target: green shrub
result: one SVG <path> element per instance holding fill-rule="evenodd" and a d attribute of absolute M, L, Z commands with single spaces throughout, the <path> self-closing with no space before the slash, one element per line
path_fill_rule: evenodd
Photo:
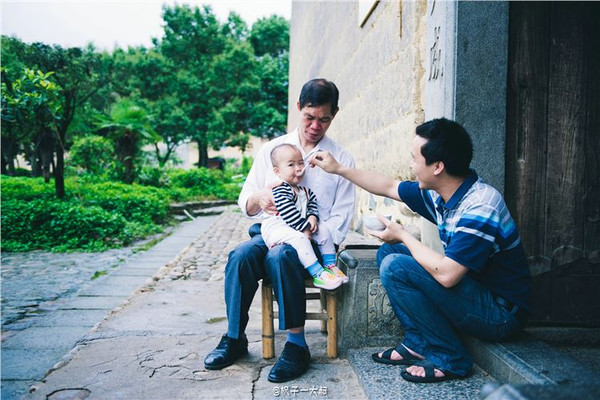
<path fill-rule="evenodd" d="M 169 176 L 164 168 L 156 167 L 151 167 L 147 166 L 140 169 L 138 176 L 138 183 L 145 186 L 151 186 L 159 188 L 167 187 L 170 185 L 170 181 Z"/>
<path fill-rule="evenodd" d="M 170 191 L 171 195 L 176 197 L 181 196 L 191 198 L 199 198 L 197 197 L 228 200 L 236 200 L 241 188 L 240 181 L 233 178 L 233 173 L 229 171 L 224 172 L 216 169 L 199 168 L 190 170 L 171 170 L 169 175 L 171 184 L 170 187 L 175 190 Z"/>
<path fill-rule="evenodd" d="M 39 199 L 52 199 L 56 197 L 55 192 L 55 187 L 53 183 L 45 183 L 42 178 L 18 177 L 14 177 L 2 176 L 2 200 L 9 199 L 28 201 Z"/>
<path fill-rule="evenodd" d="M 71 178 L 66 179 L 67 198 L 62 201 L 55 198 L 53 184 L 44 184 L 42 178 L 24 178 L 2 177 L 2 251 L 27 251 L 37 249 L 60 251 L 78 250 L 95 251 L 126 245 L 135 240 L 162 231 L 160 224 L 167 222 L 169 201 L 167 194 L 155 188 L 109 182 L 87 183 L 87 179 Z"/>
<path fill-rule="evenodd" d="M 138 228 L 139 223 L 127 221 L 122 215 L 106 211 L 99 207 L 89 207 L 70 201 L 65 202 L 61 201 L 34 200 L 26 203 L 14 200 L 2 201 L 2 246 L 4 251 L 28 251 L 36 249 L 43 249 L 57 251 L 65 251 L 77 249 L 85 251 L 98 251 L 108 248 L 125 245 L 138 238 L 143 229 Z"/>
<path fill-rule="evenodd" d="M 97 175 L 107 174 L 113 163 L 114 155 L 114 146 L 111 140 L 107 138 L 99 136 L 86 136 L 82 137 L 76 137 L 73 144 L 70 149 L 67 164 L 89 173 Z"/>
<path fill-rule="evenodd" d="M 23 168 L 15 168 L 13 177 L 14 176 L 21 177 L 31 177 L 31 171 L 27 169 Z"/>
<path fill-rule="evenodd" d="M 85 187 L 84 191 L 80 192 L 82 203 L 91 206 L 98 206 L 105 210 L 118 213 L 123 216 L 128 220 L 133 220 L 144 223 L 161 223 L 165 222 L 168 214 L 169 204 L 168 194 L 156 188 L 137 185 L 131 185 L 114 182 L 106 182 Z"/>
<path fill-rule="evenodd" d="M 85 175 L 67 177 L 65 181 L 66 197 L 63 201 L 56 199 L 54 183 L 44 183 L 43 178 L 2 177 L 2 251 L 28 251 L 36 249 L 59 251 L 70 251 L 74 250 L 95 251 L 126 245 L 133 241 L 161 231 L 161 226 L 169 221 L 169 202 L 203 199 L 218 199 L 233 200 L 237 199 L 244 177 L 237 169 L 223 171 L 203 168 L 190 170 L 163 170 L 146 168 L 145 183 L 152 186 L 134 184 L 130 185 L 106 180 L 106 176 Z"/>

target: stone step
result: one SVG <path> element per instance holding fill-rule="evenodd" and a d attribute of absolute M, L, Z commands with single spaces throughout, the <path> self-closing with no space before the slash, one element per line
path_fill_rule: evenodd
<path fill-rule="evenodd" d="M 584 361 L 599 355 L 600 334 L 598 329 L 584 330 L 580 329 L 562 330 L 560 336 L 556 329 L 546 332 L 545 337 L 553 341 L 551 345 L 540 339 L 540 329 L 531 329 L 518 339 L 502 343 L 490 343 L 465 336 L 464 341 L 474 360 L 476 367 L 472 376 L 468 379 L 432 385 L 417 385 L 403 380 L 400 376 L 401 367 L 378 365 L 371 360 L 370 353 L 395 345 L 404 333 L 393 314 L 384 290 L 381 286 L 375 259 L 376 249 L 364 240 L 352 240 L 339 255 L 339 265 L 348 275 L 350 282 L 342 287 L 338 322 L 339 334 L 338 341 L 340 354 L 347 355 L 370 398 L 483 398 L 487 395 L 506 396 L 512 389 L 517 397 L 504 398 L 537 399 L 534 395 L 546 388 L 553 393 L 557 386 L 577 388 L 590 387 L 589 393 L 597 393 L 600 386 L 599 362 Z M 557 345 L 562 343 L 580 347 L 560 349 Z M 563 390 L 563 395 L 568 394 L 568 390 Z M 579 388 L 572 393 L 580 393 Z M 576 360 L 571 354 L 577 355 Z"/>
<path fill-rule="evenodd" d="M 170 209 L 172 214 L 181 215 L 186 211 L 193 214 L 199 210 L 207 209 L 235 204 L 235 201 L 223 200 L 206 200 L 204 201 L 188 202 L 178 203 L 174 203 L 170 205 Z"/>
<path fill-rule="evenodd" d="M 369 399 L 416 399 L 427 400 L 450 399 L 480 399 L 481 390 L 486 384 L 495 383 L 494 379 L 479 367 L 475 367 L 472 374 L 466 379 L 452 380 L 434 384 L 419 384 L 406 381 L 400 375 L 401 371 L 407 367 L 401 366 L 379 364 L 372 361 L 371 354 L 383 350 L 381 347 L 348 349 L 348 360 L 356 373 L 363 388 Z"/>
<path fill-rule="evenodd" d="M 571 357 L 567 353 L 533 337 L 525 332 L 519 339 L 501 343 L 489 343 L 473 338 L 465 338 L 465 344 L 477 364 L 501 382 L 514 384 L 569 385 L 594 384 L 600 385 L 600 376 L 590 369 Z"/>
<path fill-rule="evenodd" d="M 596 400 L 600 398 L 600 386 L 590 385 L 585 384 L 581 385 L 538 385 L 530 384 L 518 385 L 506 384 L 502 385 L 492 384 L 488 384 L 482 389 L 481 400 L 576 400 Z"/>
<path fill-rule="evenodd" d="M 220 206 L 208 208 L 192 210 L 191 211 L 185 210 L 182 211 L 181 214 L 176 214 L 172 217 L 179 221 L 183 221 L 192 219 L 198 217 L 211 216 L 220 215 L 231 207 L 230 205 L 223 205 L 225 206 Z"/>

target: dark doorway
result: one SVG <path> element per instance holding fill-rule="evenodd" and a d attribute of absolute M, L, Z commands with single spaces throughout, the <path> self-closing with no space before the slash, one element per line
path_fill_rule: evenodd
<path fill-rule="evenodd" d="M 541 323 L 592 326 L 600 326 L 600 3 L 591 2 L 511 2 L 509 20 L 509 54 L 506 155 L 506 197 L 508 205 L 517 222 L 534 277 L 533 322 Z"/>

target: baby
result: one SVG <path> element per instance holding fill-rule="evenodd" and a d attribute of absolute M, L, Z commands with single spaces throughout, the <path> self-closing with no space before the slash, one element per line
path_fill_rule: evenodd
<path fill-rule="evenodd" d="M 273 195 L 278 214 L 267 218 L 263 222 L 261 228 L 262 237 L 269 248 L 279 244 L 289 244 L 297 251 L 300 262 L 313 278 L 313 283 L 315 287 L 332 290 L 350 279 L 335 265 L 336 259 L 335 248 L 328 228 L 323 224 L 318 224 L 317 198 L 309 188 L 298 185 L 303 175 L 305 164 L 300 150 L 292 144 L 280 144 L 273 149 L 270 154 L 274 172 L 283 182 L 273 188 Z M 323 259 L 323 266 L 319 262 L 311 244 L 311 238 L 317 243 Z"/>

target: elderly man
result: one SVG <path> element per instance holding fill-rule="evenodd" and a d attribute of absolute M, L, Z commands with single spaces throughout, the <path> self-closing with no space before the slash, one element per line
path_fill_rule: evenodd
<path fill-rule="evenodd" d="M 304 335 L 306 306 L 304 282 L 308 275 L 299 260 L 296 250 L 289 245 L 279 245 L 268 249 L 260 234 L 260 224 L 254 224 L 249 231 L 251 239 L 241 244 L 230 253 L 225 272 L 225 301 L 227 306 L 228 330 L 217 347 L 205 357 L 205 368 L 210 369 L 220 369 L 228 366 L 247 353 L 248 342 L 244 332 L 249 319 L 248 312 L 260 279 L 267 278 L 272 282 L 276 299 L 279 306 L 279 329 L 288 331 L 287 338 L 282 354 L 267 377 L 272 382 L 286 382 L 303 374 L 309 368 L 310 354 Z M 283 143 L 293 144 L 300 149 L 305 160 L 316 151 L 325 151 L 334 155 L 342 165 L 353 167 L 354 161 L 350 154 L 332 140 L 325 136 L 338 110 L 338 90 L 334 83 L 323 79 L 315 79 L 306 83 L 302 88 L 297 106 L 301 122 L 294 131 L 272 140 L 263 146 L 258 153 L 237 202 L 245 216 L 260 218 L 266 214 L 276 214 L 272 190 L 273 185 L 279 181 L 274 172 L 270 156 L 272 149 Z M 353 214 L 354 204 L 354 186 L 344 178 L 328 174 L 317 168 L 308 168 L 305 173 L 303 185 L 312 189 L 317 197 L 320 222 L 325 224 L 331 233 L 334 242 L 337 246 L 345 237 Z"/>

